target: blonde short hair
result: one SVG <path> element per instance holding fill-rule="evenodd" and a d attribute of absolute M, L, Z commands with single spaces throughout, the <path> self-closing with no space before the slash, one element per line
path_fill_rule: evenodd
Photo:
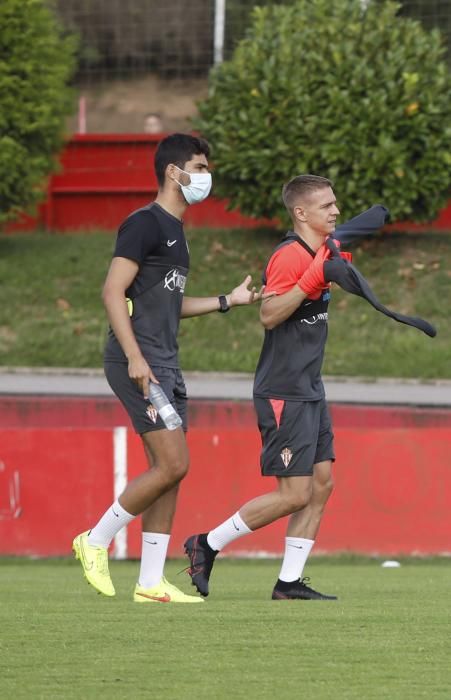
<path fill-rule="evenodd" d="M 283 203 L 291 216 L 294 208 L 300 199 L 319 189 L 329 187 L 333 187 L 333 183 L 327 178 L 315 175 L 308 174 L 304 175 L 296 176 L 283 186 L 282 195 Z"/>

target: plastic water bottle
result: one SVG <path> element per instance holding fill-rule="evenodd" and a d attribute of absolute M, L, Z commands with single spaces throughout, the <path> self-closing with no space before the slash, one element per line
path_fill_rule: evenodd
<path fill-rule="evenodd" d="M 150 381 L 149 384 L 149 399 L 163 421 L 168 430 L 174 430 L 182 425 L 182 420 L 171 403 L 160 385 Z"/>

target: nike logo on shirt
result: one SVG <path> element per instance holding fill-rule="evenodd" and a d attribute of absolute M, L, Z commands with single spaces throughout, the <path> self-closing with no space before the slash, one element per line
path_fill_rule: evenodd
<path fill-rule="evenodd" d="M 171 241 L 168 240 L 167 242 L 167 246 L 170 247 L 171 247 L 177 242 L 176 238 L 175 240 Z"/>

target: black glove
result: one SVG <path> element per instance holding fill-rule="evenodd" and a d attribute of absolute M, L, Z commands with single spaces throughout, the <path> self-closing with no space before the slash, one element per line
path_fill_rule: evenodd
<path fill-rule="evenodd" d="M 334 238 L 330 237 L 326 240 L 326 247 L 331 252 L 323 264 L 323 270 L 324 280 L 327 282 L 335 282 L 344 289 L 347 283 L 348 271 L 348 261 L 343 258 L 335 242 Z"/>
<path fill-rule="evenodd" d="M 328 281 L 336 282 L 342 289 L 352 294 L 360 296 L 367 300 L 376 310 L 401 323 L 415 327 L 422 331 L 427 335 L 431 337 L 435 337 L 437 332 L 435 328 L 426 321 L 418 317 L 412 317 L 403 315 L 393 311 L 381 304 L 372 290 L 364 276 L 350 263 L 342 259 L 339 251 L 332 238 L 328 238 L 325 243 L 331 252 L 330 259 L 324 262 L 324 278 Z"/>

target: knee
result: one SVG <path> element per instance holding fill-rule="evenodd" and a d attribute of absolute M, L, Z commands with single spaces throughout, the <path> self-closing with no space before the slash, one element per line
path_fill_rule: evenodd
<path fill-rule="evenodd" d="M 296 493 L 291 493 L 284 496 L 283 501 L 284 515 L 289 515 L 296 512 L 301 510 L 309 504 L 311 497 L 311 490 L 306 492 Z"/>
<path fill-rule="evenodd" d="M 189 465 L 189 460 L 187 459 L 178 461 L 173 470 L 174 472 L 174 476 L 177 482 L 181 481 L 188 473 Z"/>
<path fill-rule="evenodd" d="M 332 477 L 328 477 L 327 479 L 320 482 L 314 484 L 314 499 L 313 499 L 318 506 L 324 507 L 333 491 L 334 487 L 334 483 Z"/>
<path fill-rule="evenodd" d="M 333 491 L 334 487 L 334 482 L 332 477 L 329 477 L 324 483 L 322 486 L 322 490 L 326 501 L 329 498 Z"/>
<path fill-rule="evenodd" d="M 187 473 L 189 468 L 189 460 L 184 458 L 179 458 L 165 465 L 160 465 L 161 471 L 166 481 L 168 486 L 172 486 L 178 483 L 183 480 Z"/>

